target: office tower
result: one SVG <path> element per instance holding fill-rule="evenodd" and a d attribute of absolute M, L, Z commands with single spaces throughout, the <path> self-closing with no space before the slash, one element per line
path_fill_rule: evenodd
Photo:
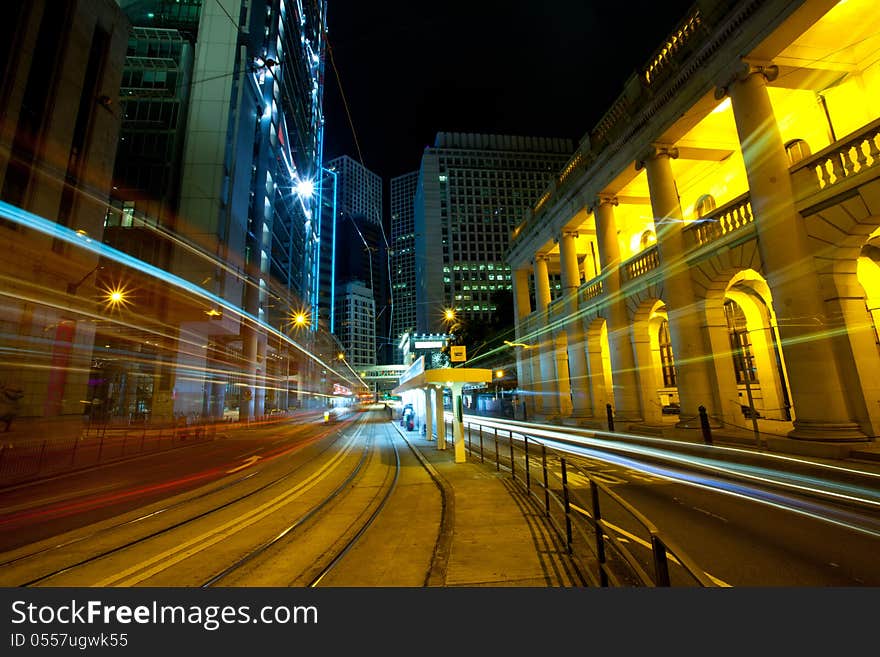
<path fill-rule="evenodd" d="M 75 428 L 80 428 L 93 354 L 94 335 L 102 321 L 97 282 L 100 245 L 119 128 L 119 117 L 115 100 L 121 77 L 129 24 L 115 2 L 104 0 L 58 3 L 39 0 L 7 4 L 0 30 L 0 239 L 4 246 L 0 274 L 0 385 L 15 391 L 18 415 L 44 418 L 49 423 L 70 421 Z"/>
<path fill-rule="evenodd" d="M 346 360 L 356 371 L 375 365 L 375 303 L 371 289 L 359 281 L 353 280 L 340 285 L 336 297 L 336 308 L 337 338 L 343 347 Z"/>
<path fill-rule="evenodd" d="M 336 225 L 336 207 L 338 180 L 338 173 L 331 168 L 324 167 L 321 173 L 318 187 L 320 202 L 320 222 L 319 271 L 317 313 L 318 321 L 326 325 L 327 329 L 331 334 L 335 333 L 335 300 L 337 292 L 335 271 L 337 254 L 336 247 L 337 242 Z"/>
<path fill-rule="evenodd" d="M 368 169 L 362 164 L 345 154 L 327 161 L 325 167 L 336 172 L 338 176 L 337 213 L 344 213 L 349 216 L 358 216 L 378 225 L 382 224 L 382 214 L 383 194 L 381 177 Z"/>
<path fill-rule="evenodd" d="M 547 185 L 573 152 L 575 146 L 568 139 L 440 132 L 436 136 L 434 146 L 426 148 L 422 158 L 414 205 L 416 300 L 417 330 L 422 333 L 443 332 L 447 327 L 444 318 L 444 309 L 455 309 L 457 321 L 486 323 L 492 319 L 496 308 L 495 294 L 509 292 L 511 288 L 510 269 L 503 259 L 511 232 L 546 189 Z"/>
<path fill-rule="evenodd" d="M 114 211 L 108 215 L 109 243 L 166 269 L 245 312 L 244 320 L 211 305 L 195 309 L 171 304 L 166 295 L 155 294 L 153 311 L 177 327 L 179 341 L 207 344 L 203 354 L 163 344 L 155 386 L 145 391 L 154 418 L 196 414 L 216 418 L 229 408 L 240 408 L 242 418 L 262 414 L 269 407 L 286 408 L 288 387 L 277 382 L 282 373 L 267 371 L 279 362 L 283 346 L 264 327 L 289 331 L 291 316 L 305 309 L 309 322 L 296 327 L 299 338 L 308 342 L 307 329 L 317 329 L 318 280 L 320 224 L 320 191 L 325 2 L 291 4 L 276 0 L 256 4 L 234 0 L 205 3 L 196 1 L 145 0 L 122 3 L 133 24 L 121 97 L 124 126 L 114 188 Z M 210 378 L 192 374 L 209 370 L 222 373 Z M 292 365 L 293 376 L 301 376 L 299 360 Z"/>
<path fill-rule="evenodd" d="M 415 231 L 414 226 L 414 209 L 415 193 L 418 180 L 418 170 L 390 179 L 390 222 L 391 244 L 390 255 L 391 271 L 390 284 L 392 305 L 391 310 L 391 338 L 398 341 L 402 335 L 416 329 Z M 403 355 L 395 344 L 395 363 L 403 363 Z"/>
<path fill-rule="evenodd" d="M 335 318 L 337 333 L 347 352 L 353 349 L 362 354 L 370 353 L 371 357 L 362 356 L 364 365 L 374 365 L 383 361 L 381 353 L 386 347 L 391 306 L 388 300 L 388 270 L 387 243 L 382 220 L 383 191 L 381 178 L 350 157 L 344 155 L 327 161 L 325 169 L 334 172 L 336 181 L 335 262 L 334 283 L 337 287 L 337 302 L 344 284 L 355 282 L 372 291 L 375 309 L 372 347 L 346 342 L 339 330 L 340 317 Z M 347 335 L 364 337 L 364 332 L 353 333 L 342 331 Z"/>

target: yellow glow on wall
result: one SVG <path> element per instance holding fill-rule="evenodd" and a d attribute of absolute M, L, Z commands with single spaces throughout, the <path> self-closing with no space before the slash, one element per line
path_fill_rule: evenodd
<path fill-rule="evenodd" d="M 801 139 L 807 142 L 812 153 L 819 151 L 832 143 L 830 134 L 828 121 L 816 92 L 812 90 L 789 90 L 772 87 L 768 90 L 775 117 L 784 143 L 797 139 Z"/>
<path fill-rule="evenodd" d="M 859 257 L 857 261 L 857 278 L 864 290 L 866 295 L 866 302 L 869 310 L 872 310 L 876 320 L 876 315 L 880 308 L 880 265 L 872 259 L 865 257 Z"/>
<path fill-rule="evenodd" d="M 869 123 L 878 115 L 877 98 L 880 94 L 880 77 L 877 73 L 880 68 L 880 64 L 874 64 L 867 74 L 849 77 L 842 83 L 825 91 L 824 96 L 836 137 L 839 139 Z"/>

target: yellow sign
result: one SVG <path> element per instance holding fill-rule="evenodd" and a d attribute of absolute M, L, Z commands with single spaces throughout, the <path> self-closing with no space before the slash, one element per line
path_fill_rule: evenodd
<path fill-rule="evenodd" d="M 466 361 L 466 346 L 451 346 L 450 353 L 450 360 L 453 362 L 462 362 Z"/>

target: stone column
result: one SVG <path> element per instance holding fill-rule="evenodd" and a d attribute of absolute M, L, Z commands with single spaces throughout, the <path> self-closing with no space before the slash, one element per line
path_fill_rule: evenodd
<path fill-rule="evenodd" d="M 463 383 L 459 382 L 454 382 L 451 387 L 452 422 L 454 451 L 454 462 L 461 463 L 466 461 L 466 453 L 462 418 L 460 414 L 462 410 L 462 393 Z"/>
<path fill-rule="evenodd" d="M 842 328 L 841 322 L 828 316 L 823 302 L 822 289 L 803 220 L 796 211 L 788 160 L 767 91 L 767 83 L 779 73 L 775 66 L 745 62 L 725 87 L 716 91 L 716 98 L 729 93 L 745 165 L 758 238 L 758 247 L 773 296 L 784 357 L 788 370 L 795 420 L 790 437 L 809 440 L 865 440 L 866 436 L 857 423 L 847 398 L 847 382 L 836 354 L 836 341 L 845 341 L 846 337 L 837 331 Z"/>
<path fill-rule="evenodd" d="M 258 368 L 257 364 L 258 336 L 250 322 L 243 322 L 241 327 L 242 347 L 242 353 L 245 364 L 242 373 L 245 384 L 241 389 L 240 394 L 239 419 L 243 421 L 253 420 L 255 413 L 255 390 L 257 383 Z"/>
<path fill-rule="evenodd" d="M 557 379 L 555 363 L 555 346 L 551 331 L 548 329 L 547 312 L 551 299 L 551 294 L 549 281 L 548 258 L 540 255 L 535 257 L 535 282 L 539 331 L 540 333 L 538 349 L 540 361 L 541 383 L 540 382 L 541 412 L 546 418 L 559 416 L 559 405 Z"/>
<path fill-rule="evenodd" d="M 698 406 L 705 406 L 710 417 L 718 415 L 714 378 L 709 367 L 709 346 L 704 326 L 703 300 L 697 298 L 685 256 L 682 216 L 670 160 L 678 156 L 677 149 L 658 144 L 653 146 L 641 164 L 646 170 L 657 237 L 659 255 L 664 278 L 664 301 L 666 305 L 671 339 L 675 360 L 676 380 L 681 408 L 681 424 L 698 427 Z"/>
<path fill-rule="evenodd" d="M 571 404 L 571 418 L 588 417 L 590 413 L 590 399 L 585 345 L 584 340 L 583 321 L 579 316 L 578 289 L 580 285 L 580 276 L 575 245 L 577 232 L 566 231 L 559 237 L 561 267 L 562 291 L 566 306 L 565 310 L 566 316 L 565 328 L 567 340 L 567 366 Z M 560 376 L 559 392 L 562 392 L 562 377 Z"/>
<path fill-rule="evenodd" d="M 426 440 L 430 441 L 433 440 L 433 417 L 432 406 L 433 396 L 431 393 L 432 387 L 428 386 L 423 389 L 425 400 L 425 416 Z"/>
<path fill-rule="evenodd" d="M 525 337 L 528 332 L 527 327 L 527 319 L 532 312 L 528 286 L 530 269 L 526 268 L 514 269 L 512 278 L 515 312 L 515 338 L 517 342 L 523 342 L 532 339 Z M 521 392 L 521 403 L 525 405 L 527 418 L 535 414 L 534 397 L 535 382 L 530 358 L 524 356 L 523 352 L 526 348 L 516 347 L 516 361 L 518 388 Z M 519 410 L 515 409 L 515 417 Z"/>
<path fill-rule="evenodd" d="M 551 293 L 549 281 L 548 259 L 547 256 L 537 255 L 534 260 L 535 268 L 535 283 L 537 312 L 546 312 L 551 301 Z"/>
<path fill-rule="evenodd" d="M 616 198 L 604 195 L 597 198 L 593 210 L 596 224 L 599 255 L 602 271 L 607 273 L 604 283 L 605 289 L 605 296 L 608 300 L 607 317 L 609 348 L 613 382 L 615 412 L 619 417 L 640 421 L 642 412 L 639 400 L 639 381 L 636 371 L 631 336 L 631 327 L 624 299 L 620 293 L 620 254 L 613 208 L 618 203 Z"/>
<path fill-rule="evenodd" d="M 443 407 L 443 389 L 437 386 L 434 390 L 435 405 L 434 406 L 437 428 L 437 450 L 446 450 L 446 431 Z"/>
<path fill-rule="evenodd" d="M 606 418 L 606 404 L 614 400 L 608 399 L 605 378 L 605 370 L 602 357 L 602 343 L 599 330 L 586 330 L 585 335 L 585 340 L 587 347 L 587 359 L 589 371 L 589 378 L 591 409 L 591 415 L 595 418 Z"/>
<path fill-rule="evenodd" d="M 266 338 L 265 334 L 261 334 L 258 338 L 257 343 L 257 362 L 254 375 L 255 377 L 254 402 L 254 414 L 256 418 L 265 415 L 266 377 Z"/>

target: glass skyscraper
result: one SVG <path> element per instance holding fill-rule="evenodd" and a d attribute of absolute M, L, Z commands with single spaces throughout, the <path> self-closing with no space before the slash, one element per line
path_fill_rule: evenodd
<path fill-rule="evenodd" d="M 511 233 L 572 154 L 575 145 L 568 139 L 440 132 L 433 146 L 426 149 L 422 157 L 414 203 L 414 229 L 417 330 L 421 333 L 444 332 L 444 309 L 454 309 L 460 321 L 488 322 L 496 311 L 493 295 L 511 290 L 511 273 L 504 257 Z"/>

